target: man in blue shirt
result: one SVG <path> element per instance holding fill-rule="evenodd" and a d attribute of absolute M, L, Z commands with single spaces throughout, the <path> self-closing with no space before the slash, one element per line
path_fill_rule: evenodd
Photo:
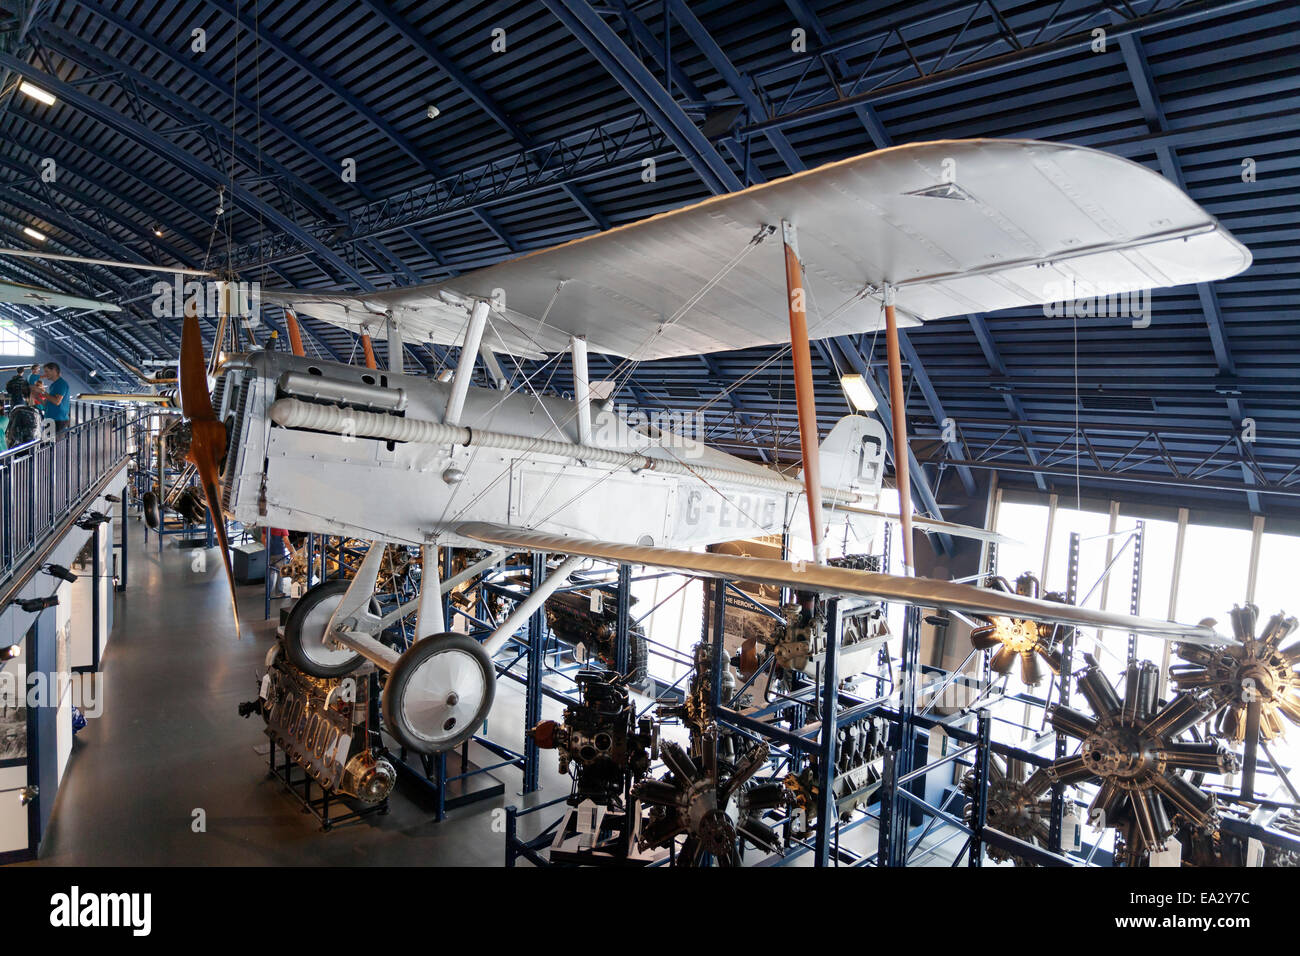
<path fill-rule="evenodd" d="M 47 362 L 43 367 L 43 377 L 46 382 L 41 403 L 41 407 L 46 419 L 54 422 L 56 434 L 68 428 L 71 408 L 70 388 L 66 380 L 62 379 L 60 366 L 53 362 Z"/>
<path fill-rule="evenodd" d="M 26 379 L 28 384 L 34 386 L 40 383 L 41 379 L 41 366 L 38 364 L 33 364 L 29 370 Z"/>

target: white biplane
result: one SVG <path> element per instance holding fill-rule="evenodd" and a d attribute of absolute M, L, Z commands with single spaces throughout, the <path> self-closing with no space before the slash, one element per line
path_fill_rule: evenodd
<path fill-rule="evenodd" d="M 492 704 L 496 676 L 491 657 L 586 558 L 967 612 L 1148 633 L 1188 643 L 1221 642 L 1214 630 L 1079 608 L 912 575 L 912 520 L 897 328 L 936 318 L 1046 303 L 1075 288 L 1101 295 L 1221 279 L 1249 266 L 1249 252 L 1173 183 L 1137 164 L 1092 149 L 1035 141 L 975 140 L 915 144 L 883 150 L 717 198 L 434 284 L 367 294 L 265 290 L 263 299 L 286 307 L 292 343 L 298 339 L 293 309 L 361 334 L 368 358 L 366 368 L 277 352 L 250 352 L 219 364 L 212 394 L 196 317 L 184 320 L 180 398 L 193 432 L 190 450 L 214 514 L 224 511 L 238 521 L 373 541 L 354 579 L 318 585 L 302 597 L 286 630 L 286 652 L 295 665 L 316 676 L 340 676 L 369 660 L 389 673 L 382 703 L 387 727 L 410 749 L 425 753 L 451 749 L 477 731 Z M 668 433 L 630 426 L 588 380 L 588 350 L 622 358 L 614 383 L 636 361 L 789 342 L 795 372 L 803 461 L 799 480 Z M 849 415 L 818 441 L 808 340 L 884 327 L 888 354 L 905 576 L 824 566 L 824 542 L 842 532 L 865 544 L 877 530 L 886 430 L 871 417 Z M 483 643 L 447 630 L 440 595 L 496 562 L 508 548 L 568 555 Z M 499 371 L 497 356 L 540 357 L 568 350 L 577 389 L 572 399 L 472 385 L 477 361 Z M 386 542 L 424 547 L 424 585 L 417 600 L 385 617 L 372 612 L 372 599 Z M 690 551 L 710 543 L 803 528 L 818 559 L 810 564 Z M 454 375 L 444 382 L 402 372 L 402 340 L 461 347 Z M 498 549 L 451 581 L 437 580 L 437 546 Z M 385 627 L 415 609 L 417 641 L 401 655 L 378 639 Z M 387 338 L 393 368 L 375 368 L 371 337 Z"/>

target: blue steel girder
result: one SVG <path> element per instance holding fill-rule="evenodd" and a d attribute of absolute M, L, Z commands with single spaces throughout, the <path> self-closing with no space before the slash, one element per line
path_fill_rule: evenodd
<path fill-rule="evenodd" d="M 260 216 L 281 231 L 297 238 L 319 257 L 345 275 L 365 291 L 374 291 L 374 286 L 339 255 L 305 230 L 300 225 L 241 186 L 229 182 L 216 170 L 185 150 L 158 136 L 145 126 L 123 115 L 73 86 L 6 53 L 0 52 L 0 66 L 5 66 L 45 89 L 86 115 L 136 142 L 141 146 L 159 154 L 213 188 L 225 187 L 230 192 L 230 199 L 256 217 Z"/>
<path fill-rule="evenodd" d="M 148 48 L 153 55 L 188 71 L 262 123 L 279 134 L 332 175 L 339 175 L 341 162 L 332 159 L 262 103 L 253 101 L 208 69 L 196 57 L 182 58 L 150 32 L 113 10 L 87 0 L 74 0 L 81 6 Z M 281 166 L 282 173 L 298 190 L 313 195 L 328 213 L 341 221 L 347 217 L 344 212 Z M 405 232 L 435 261 L 441 263 L 441 254 L 416 229 Z M 378 197 L 359 180 L 355 184 L 359 193 L 368 201 L 375 201 Z M 382 255 L 392 255 L 378 243 L 376 250 Z"/>
<path fill-rule="evenodd" d="M 592 6 L 585 0 L 542 0 L 546 7 L 566 26 L 588 51 L 614 78 L 636 104 L 652 117 L 699 176 L 711 193 L 720 194 L 740 190 L 744 184 L 676 101 Z"/>
<path fill-rule="evenodd" d="M 185 203 L 181 197 L 171 195 L 156 182 L 136 171 L 120 166 L 120 160 L 111 158 L 105 153 L 89 144 L 71 139 L 68 134 L 46 121 L 32 114 L 27 114 L 17 117 L 24 123 L 29 124 L 92 158 L 142 186 L 152 195 L 156 196 L 201 222 L 206 218 L 192 206 Z M 119 192 L 111 192 L 115 198 L 144 212 L 155 223 L 166 223 L 168 229 L 187 242 L 198 251 L 206 248 L 206 242 L 187 230 L 176 226 L 176 216 L 164 213 L 135 196 Z M 110 191 L 99 185 L 91 174 L 73 165 L 65 158 L 59 161 L 59 169 L 72 174 L 95 188 Z"/>
<path fill-rule="evenodd" d="M 805 0 L 786 0 L 786 5 L 802 28 L 813 33 L 823 48 L 834 49 L 833 40 L 822 22 Z M 868 133 L 877 148 L 885 148 L 893 144 L 872 104 L 868 102 L 854 104 L 853 111 Z M 833 74 L 831 78 L 835 85 L 852 80 L 852 73 L 843 55 L 836 52 L 829 52 L 823 58 L 823 64 L 828 61 Z M 769 138 L 771 131 L 765 130 Z"/>
<path fill-rule="evenodd" d="M 1154 133 L 1166 132 L 1168 124 L 1151 69 L 1140 39 L 1137 35 L 1123 35 L 1118 41 L 1125 64 L 1147 126 Z M 1207 283 L 1198 283 L 1196 289 L 1220 374 L 1233 375 L 1236 370 L 1229 346 L 1227 330 L 1215 290 Z M 1154 149 L 1164 176 L 1186 192 L 1186 182 L 1174 145 L 1161 143 Z M 1227 402 L 1227 411 L 1239 436 L 1244 415 L 1241 401 L 1231 397 Z M 1246 450 L 1238 437 L 1243 480 L 1247 486 L 1254 485 L 1256 476 L 1246 460 Z M 1249 491 L 1246 496 L 1251 513 L 1262 514 L 1260 495 Z"/>
<path fill-rule="evenodd" d="M 639 167 L 647 159 L 665 157 L 673 148 L 665 133 L 642 111 L 635 112 L 579 131 L 530 149 L 524 149 L 355 209 L 349 218 L 345 243 L 370 238 L 413 226 L 422 226 L 505 199 L 523 199 L 554 190 L 556 183 Z M 307 246 L 296 238 L 275 234 L 245 245 L 231 255 L 235 263 L 282 261 L 304 254 Z M 450 263 L 456 270 L 500 262 L 500 255 L 480 255 L 474 259 Z M 573 237 L 587 234 L 588 230 L 575 230 Z M 321 237 L 332 239 L 333 229 Z"/>
<path fill-rule="evenodd" d="M 73 229 L 69 230 L 70 223 L 62 215 L 47 208 L 43 214 L 23 203 L 14 200 L 12 196 L 0 196 L 0 203 L 8 205 L 35 219 L 61 224 L 60 230 L 87 244 L 93 253 L 103 254 L 105 250 L 114 248 L 110 242 L 107 246 L 98 243 Z M 39 263 L 41 267 L 66 274 L 88 276 L 91 270 L 101 273 L 100 285 L 116 289 L 120 294 L 125 288 L 123 281 L 106 267 L 93 267 L 69 262 L 50 261 Z M 79 255 L 84 254 L 64 242 L 60 234 L 53 234 L 47 240 L 61 245 L 68 255 Z M 16 238 L 23 224 L 20 220 L 12 219 L 0 212 L 0 216 L 15 223 L 15 233 L 10 242 Z M 143 344 L 137 341 L 134 346 L 145 352 Z M 39 260 L 28 260 L 29 266 L 33 267 Z M 91 297 L 95 297 L 95 293 L 91 292 Z"/>
<path fill-rule="evenodd" d="M 1059 477 L 1095 481 L 1172 486 L 1195 489 L 1251 493 L 1281 497 L 1300 497 L 1300 463 L 1292 450 L 1290 457 L 1258 458 L 1249 452 L 1241 455 L 1238 434 L 1215 424 L 1207 427 L 1117 423 L 1077 426 L 1072 422 L 1034 424 L 1034 429 L 1052 437 L 1032 445 L 1025 437 L 1027 422 L 1002 419 L 973 419 L 962 422 L 960 446 L 970 467 L 1005 471 L 1014 474 L 1036 471 Z M 1246 460 L 1254 481 L 1231 482 L 1221 475 L 1237 470 L 1241 461 Z M 927 457 L 929 463 L 953 462 L 944 445 L 944 451 Z M 1041 452 L 1040 461 L 1022 463 L 1017 454 L 1026 456 L 1031 449 Z"/>
<path fill-rule="evenodd" d="M 913 380 L 919 388 L 932 416 L 939 425 L 942 433 L 946 422 L 951 420 L 906 332 L 900 329 L 898 335 L 900 349 L 912 372 Z M 973 475 L 968 468 L 958 467 L 957 472 L 967 496 L 975 496 L 977 489 Z M 953 451 L 958 451 L 955 440 L 948 443 Z"/>
<path fill-rule="evenodd" d="M 140 321 L 133 327 L 136 332 L 147 331 L 164 354 L 179 350 L 179 327 L 174 328 L 171 344 L 164 334 L 165 326 L 158 318 L 135 308 L 134 303 L 151 296 L 134 296 L 135 288 L 151 287 L 160 280 L 159 273 L 148 273 L 134 285 L 124 280 L 110 268 L 52 260 L 41 264 L 69 275 L 79 276 L 91 270 L 99 274 L 99 285 L 110 287 L 118 292 L 124 316 L 133 315 Z M 39 211 L 3 194 L 4 184 L 0 184 L 0 202 L 14 206 L 35 219 L 58 224 L 60 231 L 85 244 L 93 257 L 131 257 L 130 251 L 102 232 L 97 240 L 91 233 L 99 230 L 89 230 L 75 220 L 66 219 L 64 212 L 51 206 L 41 197 L 22 197 L 41 206 L 44 211 Z M 133 351 L 141 355 L 149 354 L 151 350 L 140 339 L 130 339 L 129 343 Z M 86 253 L 64 243 L 63 251 L 71 256 Z M 86 282 L 86 295 L 96 297 L 95 284 Z M 179 260 L 184 267 L 197 267 L 192 260 L 183 257 Z M 49 238 L 58 243 L 63 236 L 56 234 Z M 215 333 L 216 322 L 208 318 L 208 323 Z M 120 327 L 106 326 L 111 330 L 120 331 Z M 14 220 L 16 229 L 22 225 Z M 58 279 L 50 279 L 56 286 Z M 32 266 L 35 260 L 26 260 Z M 200 317 L 201 328 L 205 320 Z"/>
<path fill-rule="evenodd" d="M 480 109 L 511 136 L 517 144 L 526 149 L 536 145 L 532 138 L 481 85 L 466 73 L 432 38 L 421 32 L 383 0 L 360 0 L 366 7 L 378 16 L 417 50 L 428 61 L 438 67 L 450 77 L 460 90 L 470 97 Z M 565 183 L 559 187 L 579 208 L 592 223 L 602 230 L 610 228 L 610 222 L 594 205 L 577 184 Z"/>
<path fill-rule="evenodd" d="M 672 85 L 678 86 L 693 103 L 707 102 L 704 95 L 671 55 L 671 48 L 660 42 L 632 8 L 628 0 L 611 0 L 633 39 L 667 74 L 669 83 L 666 89 L 671 91 Z M 745 171 L 748 183 L 765 182 L 766 178 L 751 157 L 747 148 L 731 135 L 719 140 Z M 676 18 L 687 28 L 697 46 L 709 56 L 702 44 L 713 42 L 700 27 L 701 37 L 691 34 L 690 24 L 678 14 Z"/>
<path fill-rule="evenodd" d="M 728 403 L 735 410 L 741 421 L 752 432 L 755 427 L 750 416 L 746 413 L 744 407 L 736 398 L 733 390 L 727 389 L 725 392 Z M 702 354 L 698 357 L 714 381 L 722 381 L 724 377 L 723 372 L 714 358 L 707 354 Z M 758 452 L 764 464 L 769 463 L 769 456 L 766 449 L 758 448 Z"/>
<path fill-rule="evenodd" d="M 763 115 L 763 105 L 754 90 L 751 82 L 738 71 L 716 41 L 683 0 L 667 0 L 674 18 L 753 117 Z M 783 132 L 778 130 L 766 132 L 766 137 L 792 174 L 807 168 Z"/>
<path fill-rule="evenodd" d="M 264 166 L 275 175 L 266 181 L 279 180 L 280 191 L 290 202 L 289 214 L 298 219 L 294 204 L 313 221 L 329 218 L 339 222 L 346 214 L 317 190 L 304 182 L 254 143 L 225 126 L 219 119 L 187 103 L 182 107 L 193 115 L 185 122 L 179 113 L 173 92 L 135 71 L 133 67 L 86 43 L 71 33 L 51 24 L 40 24 L 35 34 L 63 56 L 91 74 L 75 81 L 74 85 L 87 85 L 86 80 L 114 82 L 129 94 L 128 104 L 141 124 L 147 126 L 140 104 L 144 103 L 170 118 L 175 125 L 155 131 L 175 139 L 184 132 L 197 132 L 216 147 L 209 153 L 222 164 L 218 171 L 227 178 L 232 174 L 226 163 L 235 158 L 248 172 L 249 186 L 259 174 L 259 166 Z M 229 154 L 220 144 L 228 136 L 233 144 Z M 234 152 L 233 146 L 238 146 L 241 155 Z"/>
<path fill-rule="evenodd" d="M 74 216 L 81 212 L 92 217 L 100 232 L 105 235 L 112 235 L 114 228 L 131 233 L 135 240 L 143 243 L 151 260 L 158 261 L 164 253 L 179 262 L 189 262 L 189 256 L 166 240 L 157 236 L 147 227 L 141 225 L 119 211 L 114 211 L 114 220 L 110 221 L 104 210 L 93 197 L 67 184 L 66 177 L 71 171 L 64 167 L 65 182 L 51 184 L 37 177 L 0 181 L 0 190 L 46 202 L 56 208 L 62 208 Z M 0 156 L 0 165 L 22 176 L 30 173 L 32 168 Z M 75 208 L 69 208 L 69 204 L 75 204 Z"/>
<path fill-rule="evenodd" d="M 423 151 L 339 81 L 321 68 L 292 44 L 261 23 L 257 11 L 223 0 L 207 0 L 211 5 L 252 32 L 262 41 L 337 98 L 346 104 L 360 117 L 369 123 L 427 174 L 436 177 L 442 176 L 444 171 Z M 518 243 L 503 230 L 486 209 L 473 209 L 473 213 L 489 230 L 494 236 L 512 251 L 518 251 Z"/>
<path fill-rule="evenodd" d="M 990 370 L 997 375 L 1004 377 L 1007 373 L 1007 368 L 993 335 L 984 317 L 977 313 L 970 313 L 967 317 Z M 1025 421 L 1028 416 L 1019 397 L 1010 391 L 1003 391 L 1002 395 L 1007 408 L 1018 420 Z M 1048 484 L 1043 474 L 1035 472 L 1033 476 L 1038 489 L 1043 492 L 1048 491 Z M 1037 454 L 1031 449 L 1028 453 L 1031 464 L 1038 464 Z M 1032 440 L 1032 433 L 1027 431 L 1026 435 Z"/>
<path fill-rule="evenodd" d="M 1140 16 L 1128 5 L 1122 14 L 1112 14 L 1112 4 L 1100 3 L 1081 11 L 1073 10 L 1067 23 L 1056 22 L 1064 4 L 1055 4 L 1042 20 L 1026 21 L 1036 10 L 1017 16 L 1021 25 L 1013 31 L 994 0 L 974 0 L 957 6 L 936 2 L 910 4 L 907 16 L 864 36 L 847 38 L 753 75 L 764 101 L 778 105 L 764 119 L 740 129 L 740 136 L 822 119 L 868 104 L 876 105 L 948 84 L 1007 71 L 1089 48 L 1094 40 L 1093 27 L 1105 26 L 1110 42 L 1127 35 L 1180 26 L 1211 16 L 1258 4 L 1258 0 L 1203 0 Z M 867 67 L 847 85 L 825 75 L 836 55 L 855 55 L 869 59 Z M 958 46 L 974 22 L 989 19 L 992 11 L 1000 22 L 995 36 Z M 930 48 L 921 51 L 907 33 L 920 33 L 928 29 Z M 935 29 L 939 20 L 953 25 L 942 30 Z M 801 93 L 800 82 L 809 83 L 808 89 Z"/>

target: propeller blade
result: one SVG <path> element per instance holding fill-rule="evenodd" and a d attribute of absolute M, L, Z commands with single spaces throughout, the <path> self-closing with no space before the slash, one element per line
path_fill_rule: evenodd
<path fill-rule="evenodd" d="M 207 367 L 204 359 L 200 328 L 196 314 L 187 314 L 183 324 L 180 370 L 180 386 L 182 409 L 191 426 L 191 441 L 187 457 L 196 467 L 216 533 L 230 593 L 231 607 L 237 636 L 241 636 L 238 614 L 236 588 L 221 497 L 219 463 L 224 454 L 227 438 L 225 426 L 218 419 L 212 405 L 207 383 Z"/>

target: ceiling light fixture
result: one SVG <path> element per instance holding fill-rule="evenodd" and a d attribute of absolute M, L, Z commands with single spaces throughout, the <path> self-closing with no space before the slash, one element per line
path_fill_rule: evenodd
<path fill-rule="evenodd" d="M 440 111 L 437 106 L 430 104 L 427 108 L 427 117 L 430 119 L 435 119 L 440 115 Z"/>
<path fill-rule="evenodd" d="M 854 373 L 841 376 L 840 383 L 851 404 L 858 412 L 873 412 L 877 407 L 877 402 L 867 385 L 863 375 Z"/>
<path fill-rule="evenodd" d="M 48 239 L 45 235 L 37 230 L 30 227 L 24 227 L 23 232 L 32 239 L 39 242 L 44 242 Z"/>
<path fill-rule="evenodd" d="M 48 106 L 53 106 L 57 101 L 56 97 L 51 93 L 23 79 L 19 85 L 19 90 L 26 95 Z"/>

